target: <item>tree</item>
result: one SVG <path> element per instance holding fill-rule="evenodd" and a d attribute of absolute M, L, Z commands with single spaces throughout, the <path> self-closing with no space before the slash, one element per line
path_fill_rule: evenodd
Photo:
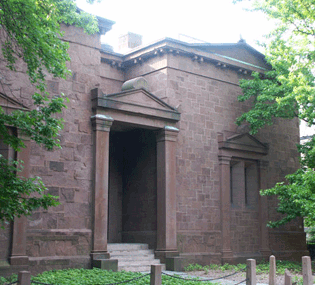
<path fill-rule="evenodd" d="M 266 38 L 265 48 L 267 60 L 272 69 L 264 74 L 253 73 L 252 80 L 241 80 L 240 84 L 244 95 L 239 97 L 239 101 L 252 100 L 252 108 L 236 120 L 238 125 L 244 121 L 248 122 L 253 134 L 266 125 L 270 125 L 274 122 L 274 118 L 292 119 L 296 117 L 306 122 L 309 127 L 315 124 L 315 79 L 314 75 L 315 51 L 315 2 L 311 0 L 271 0 L 267 1 L 257 0 L 254 4 L 254 10 L 261 11 L 276 22 L 276 27 Z M 286 181 L 277 183 L 273 188 L 261 191 L 261 195 L 277 195 L 279 200 L 277 211 L 284 214 L 280 220 L 268 223 L 271 227 L 276 227 L 286 223 L 297 217 L 304 217 L 307 225 L 315 225 L 315 135 L 305 145 L 298 145 L 298 149 L 301 154 L 301 167 L 294 173 L 286 176 Z"/>
<path fill-rule="evenodd" d="M 77 9 L 74 0 L 0 0 L 0 44 L 2 48 L 2 58 L 5 62 L 7 68 L 14 71 L 18 62 L 22 60 L 26 64 L 29 80 L 36 88 L 37 92 L 32 96 L 33 102 L 30 110 L 13 112 L 8 114 L 0 107 L 0 137 L 3 142 L 17 151 L 26 146 L 22 139 L 9 132 L 8 126 L 17 128 L 25 135 L 37 143 L 51 150 L 55 147 L 60 147 L 58 134 L 63 125 L 63 120 L 55 116 L 65 108 L 66 98 L 61 94 L 57 97 L 51 97 L 46 90 L 45 79 L 47 72 L 57 78 L 64 78 L 70 73 L 65 63 L 71 59 L 67 53 L 68 43 L 62 40 L 61 23 L 82 27 L 87 33 L 91 34 L 98 31 L 97 18 Z M 19 176 L 18 173 L 23 166 L 23 161 L 8 160 L 0 155 L 0 223 L 12 221 L 15 216 L 30 215 L 32 211 L 40 207 L 47 208 L 58 204 L 54 196 L 48 194 L 42 180 L 38 177 L 28 179 Z M 0 72 L 0 88 L 5 91 L 4 84 L 1 80 L 1 70 Z M 88 0 L 91 4 L 94 0 Z M 12 95 L 8 91 L 7 96 Z"/>

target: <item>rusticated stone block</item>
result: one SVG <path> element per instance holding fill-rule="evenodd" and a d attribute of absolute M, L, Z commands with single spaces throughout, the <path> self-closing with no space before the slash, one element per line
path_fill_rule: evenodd
<path fill-rule="evenodd" d="M 85 91 L 85 84 L 81 83 L 73 82 L 73 91 L 84 93 Z"/>
<path fill-rule="evenodd" d="M 60 191 L 60 201 L 65 201 L 69 203 L 70 202 L 74 202 L 74 200 L 75 190 L 72 188 L 61 188 Z"/>
<path fill-rule="evenodd" d="M 54 81 L 48 80 L 47 83 L 47 91 L 51 94 L 59 94 L 60 92 L 59 87 L 59 83 L 58 81 Z"/>
<path fill-rule="evenodd" d="M 50 170 L 56 171 L 59 172 L 63 172 L 64 170 L 64 164 L 63 162 L 51 161 L 50 160 L 49 168 L 50 166 Z"/>

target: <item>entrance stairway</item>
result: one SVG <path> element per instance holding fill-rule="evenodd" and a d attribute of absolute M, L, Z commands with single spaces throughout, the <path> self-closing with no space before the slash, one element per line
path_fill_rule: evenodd
<path fill-rule="evenodd" d="M 151 270 L 151 265 L 161 264 L 159 259 L 155 259 L 153 250 L 149 249 L 147 244 L 133 243 L 109 243 L 107 248 L 110 254 L 110 259 L 118 259 L 118 270 L 133 271 L 143 272 Z M 162 270 L 165 270 L 165 266 L 163 263 Z"/>

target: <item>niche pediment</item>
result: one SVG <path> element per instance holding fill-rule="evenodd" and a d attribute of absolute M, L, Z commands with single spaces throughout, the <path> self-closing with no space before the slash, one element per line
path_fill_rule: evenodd
<path fill-rule="evenodd" d="M 226 135 L 221 134 L 219 137 L 219 149 L 223 149 L 237 151 L 253 152 L 258 154 L 267 155 L 268 153 L 268 145 L 261 142 L 253 136 L 247 133 L 243 134 L 236 134 L 228 136 Z"/>
<path fill-rule="evenodd" d="M 92 90 L 93 108 L 99 108 L 99 107 L 117 110 L 134 114 L 147 116 L 158 117 L 172 120 L 179 121 L 180 117 L 180 113 L 173 107 L 169 105 L 151 93 L 143 89 L 135 89 L 124 91 L 118 93 L 105 95 L 97 88 Z"/>
<path fill-rule="evenodd" d="M 13 99 L 6 95 L 0 92 L 0 105 L 5 112 L 9 112 L 9 113 L 15 110 L 24 110 L 29 109 L 26 107 L 21 103 L 14 99 Z"/>

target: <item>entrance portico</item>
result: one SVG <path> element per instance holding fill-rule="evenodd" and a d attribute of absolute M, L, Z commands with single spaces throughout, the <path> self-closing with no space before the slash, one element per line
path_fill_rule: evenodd
<path fill-rule="evenodd" d="M 132 89 L 115 94 L 103 95 L 101 91 L 97 88 L 92 90 L 92 98 L 94 115 L 91 118 L 94 134 L 94 160 L 95 164 L 94 177 L 94 217 L 93 240 L 93 249 L 91 253 L 92 260 L 111 259 L 107 250 L 109 217 L 108 214 L 109 192 L 109 158 L 110 134 L 111 130 L 117 132 L 118 129 L 124 128 L 145 130 L 155 136 L 156 148 L 156 230 L 156 255 L 163 263 L 168 258 L 178 255 L 176 240 L 176 144 L 177 136 L 179 131 L 176 127 L 176 123 L 180 120 L 180 113 L 174 108 L 170 106 L 144 89 Z"/>

